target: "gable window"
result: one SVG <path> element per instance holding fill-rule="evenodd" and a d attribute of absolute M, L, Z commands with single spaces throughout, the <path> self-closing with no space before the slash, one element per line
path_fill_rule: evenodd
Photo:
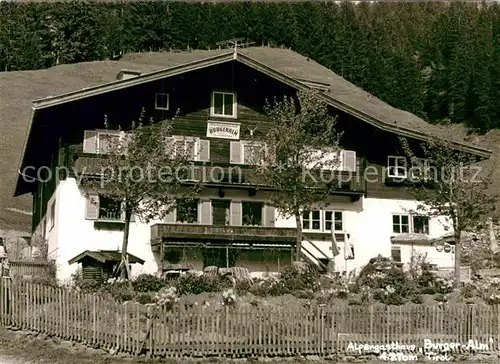
<path fill-rule="evenodd" d="M 155 96 L 155 109 L 158 110 L 169 110 L 169 94 L 167 93 L 156 93 Z"/>
<path fill-rule="evenodd" d="M 99 196 L 99 219 L 106 220 L 122 220 L 122 206 L 121 201 L 107 197 Z"/>
<path fill-rule="evenodd" d="M 236 94 L 231 92 L 223 92 L 215 91 L 212 93 L 211 108 L 211 116 L 228 117 L 235 118 L 237 109 L 236 98 Z"/>
<path fill-rule="evenodd" d="M 242 202 L 242 225 L 258 226 L 262 226 L 263 221 L 262 216 L 263 207 L 263 203 L 259 202 Z"/>
<path fill-rule="evenodd" d="M 198 222 L 198 200 L 182 200 L 177 202 L 176 217 L 176 222 L 189 223 L 193 223 Z"/>
<path fill-rule="evenodd" d="M 407 174 L 407 162 L 406 157 L 394 156 L 388 156 L 387 169 L 387 175 L 388 177 L 399 178 L 406 178 Z"/>
<path fill-rule="evenodd" d="M 421 215 L 405 214 L 394 214 L 393 217 L 393 233 L 414 233 L 429 234 L 429 217 Z"/>
<path fill-rule="evenodd" d="M 327 232 L 331 231 L 333 226 L 334 231 L 343 231 L 343 215 L 341 211 L 317 210 L 311 211 L 303 211 L 302 222 L 302 226 L 303 230 L 312 230 L 316 231 Z"/>

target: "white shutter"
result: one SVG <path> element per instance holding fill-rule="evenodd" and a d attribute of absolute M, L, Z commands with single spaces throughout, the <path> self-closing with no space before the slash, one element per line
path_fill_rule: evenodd
<path fill-rule="evenodd" d="M 242 159 L 242 143 L 240 142 L 230 142 L 230 163 L 235 164 L 240 164 L 243 162 Z"/>
<path fill-rule="evenodd" d="M 172 209 L 164 218 L 164 222 L 167 223 L 175 223 L 175 209 Z"/>
<path fill-rule="evenodd" d="M 84 131 L 83 152 L 86 153 L 91 153 L 96 154 L 97 152 L 97 131 L 93 130 L 86 130 Z"/>
<path fill-rule="evenodd" d="M 343 168 L 345 171 L 356 172 L 357 168 L 357 165 L 356 152 L 351 150 L 344 150 L 343 153 L 343 164 L 344 168 Z"/>
<path fill-rule="evenodd" d="M 205 162 L 211 161 L 210 160 L 210 141 L 208 140 L 199 140 L 198 155 L 198 161 Z"/>
<path fill-rule="evenodd" d="M 86 203 L 85 218 L 88 220 L 97 220 L 99 217 L 99 196 L 96 194 L 90 194 L 86 199 Z"/>
<path fill-rule="evenodd" d="M 264 208 L 264 226 L 270 227 L 274 227 L 275 225 L 275 209 L 273 206 L 265 205 Z"/>
<path fill-rule="evenodd" d="M 235 226 L 241 226 L 242 224 L 242 205 L 241 201 L 231 201 L 230 208 L 230 225 Z"/>

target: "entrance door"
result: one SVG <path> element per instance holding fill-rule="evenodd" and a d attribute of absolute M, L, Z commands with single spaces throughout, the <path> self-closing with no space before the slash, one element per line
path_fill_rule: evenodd
<path fill-rule="evenodd" d="M 212 200 L 212 221 L 213 225 L 229 225 L 230 209 L 230 200 Z"/>

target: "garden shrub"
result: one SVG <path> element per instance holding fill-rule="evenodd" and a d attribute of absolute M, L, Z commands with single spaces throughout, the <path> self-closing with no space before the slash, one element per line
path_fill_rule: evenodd
<path fill-rule="evenodd" d="M 280 280 L 286 288 L 286 290 L 291 292 L 296 291 L 305 290 L 318 291 L 319 287 L 319 278 L 320 276 L 317 267 L 312 265 L 307 265 L 306 271 L 300 271 L 297 267 L 293 266 L 288 266 L 284 268 L 280 274 Z"/>
<path fill-rule="evenodd" d="M 198 294 L 208 292 L 217 292 L 221 291 L 226 288 L 231 288 L 233 285 L 233 283 L 229 276 L 218 276 L 212 277 L 204 274 L 204 275 L 199 276 L 189 273 L 178 278 L 174 283 L 180 295 L 189 294 Z"/>
<path fill-rule="evenodd" d="M 179 294 L 177 288 L 173 286 L 170 287 L 166 287 L 162 288 L 159 292 L 157 292 L 155 296 L 156 302 L 159 306 L 163 306 L 167 308 L 167 310 L 172 310 L 175 304 L 180 301 L 179 296 Z"/>
<path fill-rule="evenodd" d="M 155 301 L 153 297 L 150 294 L 146 293 L 141 293 L 140 295 L 139 293 L 135 299 L 137 302 L 144 305 L 154 303 Z"/>
<path fill-rule="evenodd" d="M 249 292 L 252 286 L 252 282 L 248 280 L 237 280 L 235 284 L 235 289 L 237 294 L 239 295 L 243 295 Z"/>
<path fill-rule="evenodd" d="M 132 285 L 135 292 L 157 292 L 167 285 L 167 283 L 165 280 L 150 274 L 142 274 L 132 281 Z"/>
<path fill-rule="evenodd" d="M 122 280 L 109 280 L 111 281 L 101 286 L 99 293 L 110 296 L 117 301 L 121 303 L 133 300 L 135 296 L 135 292 L 134 292 L 130 281 Z"/>

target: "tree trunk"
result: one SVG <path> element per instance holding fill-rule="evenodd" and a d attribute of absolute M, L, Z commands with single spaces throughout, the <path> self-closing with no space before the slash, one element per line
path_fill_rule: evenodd
<path fill-rule="evenodd" d="M 297 234 L 296 246 L 295 255 L 295 259 L 296 261 L 300 261 L 301 255 L 302 239 L 303 241 L 302 226 L 301 217 L 300 213 L 296 213 L 295 215 Z"/>
<path fill-rule="evenodd" d="M 462 235 L 463 235 L 462 231 L 456 231 L 454 232 L 455 244 L 455 253 L 454 270 L 455 284 L 455 288 L 459 288 L 460 286 L 461 266 L 461 257 L 462 239 Z"/>
<path fill-rule="evenodd" d="M 121 253 L 121 268 L 120 277 L 126 279 L 130 278 L 129 274 L 129 266 L 127 250 L 128 250 L 128 245 L 129 233 L 131 214 L 132 214 L 129 208 L 125 208 L 125 220 L 123 237 Z"/>

